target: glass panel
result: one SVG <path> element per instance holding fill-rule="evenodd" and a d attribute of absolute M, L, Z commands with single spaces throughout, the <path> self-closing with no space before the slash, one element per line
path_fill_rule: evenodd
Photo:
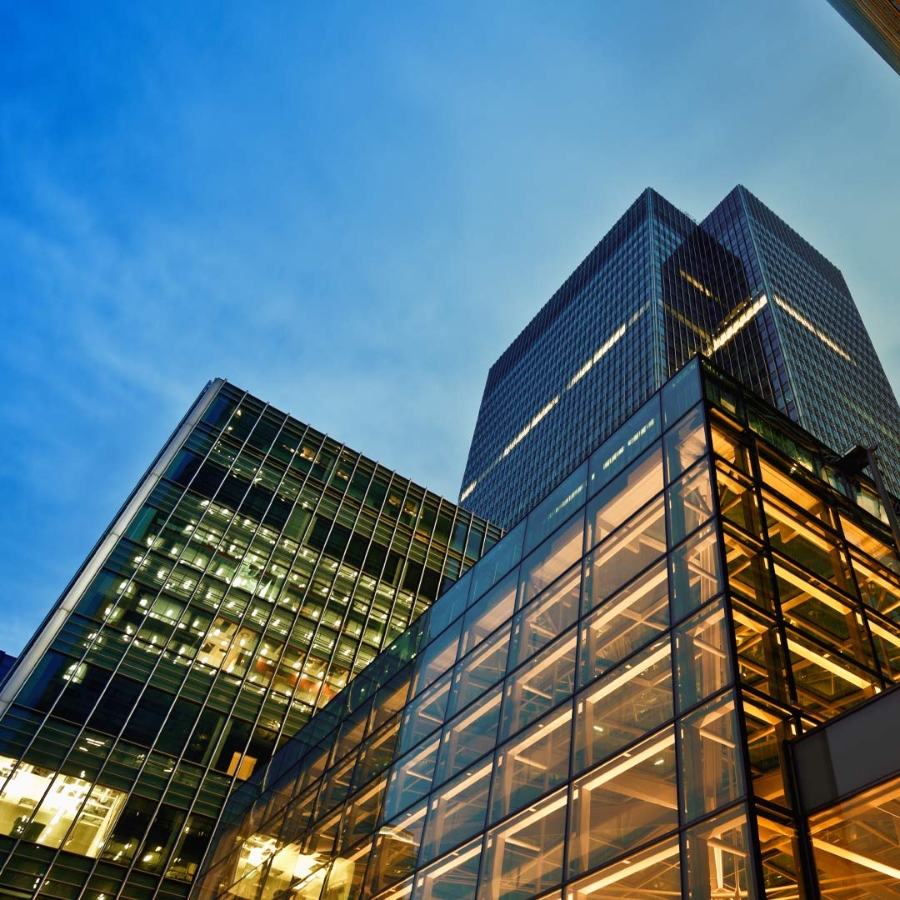
<path fill-rule="evenodd" d="M 673 617 L 676 621 L 705 603 L 721 591 L 721 580 L 719 566 L 719 547 L 714 526 L 711 524 L 704 527 L 686 542 L 672 552 L 670 556 Z"/>
<path fill-rule="evenodd" d="M 602 869 L 571 885 L 566 893 L 569 900 L 656 900 L 682 897 L 679 844 L 676 838 L 653 846 L 639 853 L 629 854 L 628 858 Z"/>
<path fill-rule="evenodd" d="M 576 635 L 574 628 L 569 635 L 551 645 L 527 665 L 519 668 L 507 681 L 505 688 L 501 724 L 501 740 L 505 738 L 532 722 L 567 698 L 571 697 L 575 687 Z"/>
<path fill-rule="evenodd" d="M 525 526 L 527 522 L 523 521 L 505 536 L 472 570 L 472 598 L 478 598 L 502 576 L 508 572 L 521 560 Z"/>
<path fill-rule="evenodd" d="M 775 623 L 767 617 L 733 600 L 732 605 L 732 615 L 738 658 L 738 672 L 741 683 L 782 702 L 787 699 L 787 673 L 780 641 Z"/>
<path fill-rule="evenodd" d="M 498 751 L 494 777 L 490 820 L 493 822 L 521 808 L 568 778 L 572 712 L 571 704 L 567 704 L 564 709 L 555 712 L 518 735 Z"/>
<path fill-rule="evenodd" d="M 587 556 L 586 565 L 585 586 L 588 608 L 596 606 L 661 556 L 666 551 L 666 542 L 663 498 L 652 502 Z"/>
<path fill-rule="evenodd" d="M 552 531 L 566 520 L 585 501 L 587 482 L 587 462 L 585 462 L 536 506 L 528 516 L 526 533 L 523 553 L 527 554 L 546 538 Z"/>
<path fill-rule="evenodd" d="M 761 517 L 758 498 L 751 480 L 718 462 L 716 466 L 715 476 L 717 484 L 719 507 L 722 516 L 745 532 L 757 537 L 761 537 Z"/>
<path fill-rule="evenodd" d="M 673 700 L 670 643 L 667 638 L 646 649 L 578 695 L 576 699 L 575 752 L 576 771 L 581 771 L 602 761 L 619 750 L 668 721 L 673 716 Z"/>
<path fill-rule="evenodd" d="M 510 624 L 507 625 L 477 648 L 457 664 L 454 675 L 448 714 L 453 715 L 503 679 L 506 669 L 510 631 Z"/>
<path fill-rule="evenodd" d="M 424 804 L 395 819 L 390 819 L 378 830 L 367 874 L 364 896 L 371 896 L 401 881 L 414 873 L 422 837 L 422 833 L 426 811 Z"/>
<path fill-rule="evenodd" d="M 463 655 L 512 616 L 516 597 L 517 575 L 514 571 L 487 594 L 468 611 L 464 619 L 462 650 Z"/>
<path fill-rule="evenodd" d="M 92 857 L 96 857 L 116 816 L 124 803 L 125 793 L 97 785 L 73 776 L 58 775 L 52 771 L 23 762 L 12 772 L 16 760 L 0 755 L 0 783 L 6 780 L 0 799 L 0 833 L 34 842 L 49 847 L 58 847 L 73 824 L 64 849 Z"/>
<path fill-rule="evenodd" d="M 448 673 L 408 705 L 404 713 L 399 742 L 399 752 L 404 752 L 444 723 L 451 685 L 452 671 Z"/>
<path fill-rule="evenodd" d="M 390 818 L 429 792 L 431 788 L 440 741 L 436 737 L 427 742 L 396 764 L 392 772 L 385 802 L 385 817 Z"/>
<path fill-rule="evenodd" d="M 861 616 L 855 611 L 856 604 L 840 594 L 830 583 L 809 575 L 787 561 L 776 557 L 774 561 L 774 567 L 782 611 L 788 623 L 828 644 L 835 647 L 861 663 L 873 666 L 871 650 L 862 625 Z"/>
<path fill-rule="evenodd" d="M 712 411 L 710 417 L 710 428 L 712 439 L 713 451 L 741 472 L 749 475 L 751 469 L 747 447 L 740 436 L 725 424 L 717 411 Z"/>
<path fill-rule="evenodd" d="M 683 770 L 682 775 L 683 809 L 689 821 L 712 812 L 745 794 L 733 693 L 729 693 L 723 697 L 707 704 L 682 719 L 679 729 L 680 753 Z"/>
<path fill-rule="evenodd" d="M 732 596 L 738 597 L 763 610 L 772 611 L 774 607 L 771 571 L 762 545 L 745 536 L 737 537 L 731 528 L 726 525 L 723 534 L 728 571 L 728 583 Z"/>
<path fill-rule="evenodd" d="M 882 565 L 896 572 L 900 569 L 896 551 L 889 542 L 887 534 L 882 538 L 878 537 L 862 528 L 854 522 L 844 513 L 840 513 L 839 517 L 842 525 L 845 538 L 851 545 L 877 561 Z"/>
<path fill-rule="evenodd" d="M 638 462 L 613 480 L 591 500 L 587 511 L 588 533 L 588 546 L 592 547 L 604 539 L 663 489 L 662 449 L 658 446 L 649 452 Z"/>
<path fill-rule="evenodd" d="M 554 536 L 547 541 L 523 561 L 521 569 L 521 584 L 519 605 L 524 606 L 553 581 L 583 556 L 584 517 L 582 513 L 577 515 Z"/>
<path fill-rule="evenodd" d="M 864 603 L 896 622 L 900 624 L 900 580 L 886 572 L 880 571 L 866 562 L 858 555 L 854 553 L 853 562 L 860 593 Z"/>
<path fill-rule="evenodd" d="M 678 804 L 674 729 L 670 727 L 589 773 L 574 783 L 569 846 L 569 877 L 574 876 L 609 861 L 678 827 Z"/>
<path fill-rule="evenodd" d="M 488 799 L 492 762 L 489 758 L 484 764 L 450 782 L 437 792 L 430 801 L 422 853 L 422 862 L 430 861 L 484 828 Z"/>
<path fill-rule="evenodd" d="M 665 435 L 664 442 L 667 473 L 667 480 L 671 482 L 684 472 L 707 452 L 707 447 L 703 404 L 699 404 Z"/>
<path fill-rule="evenodd" d="M 803 710 L 828 719 L 874 695 L 876 677 L 846 659 L 838 657 L 827 649 L 789 629 L 787 637 L 788 650 L 798 701 Z"/>
<path fill-rule="evenodd" d="M 513 624 L 512 642 L 509 661 L 509 670 L 513 669 L 567 629 L 578 617 L 581 582 L 581 565 L 576 565 L 561 577 L 541 595 L 516 615 Z"/>
<path fill-rule="evenodd" d="M 757 811 L 756 830 L 759 838 L 760 854 L 762 860 L 763 878 L 765 897 L 777 900 L 781 898 L 802 897 L 801 879 L 795 857 L 798 838 L 792 823 L 762 816 Z"/>
<path fill-rule="evenodd" d="M 676 421 L 702 398 L 702 391 L 700 375 L 699 361 L 696 357 L 673 376 L 662 389 L 661 395 L 665 428 L 669 426 Z"/>
<path fill-rule="evenodd" d="M 785 771 L 784 746 L 793 736 L 790 726 L 790 712 L 745 694 L 742 701 L 745 729 L 747 733 L 752 785 L 754 795 L 758 798 L 786 807 L 790 805 L 786 798 L 784 772 Z"/>
<path fill-rule="evenodd" d="M 894 779 L 811 817 L 810 826 L 814 856 L 823 898 L 830 900 L 867 900 L 895 896 L 900 878 L 900 841 L 897 830 L 897 822 L 900 816 L 900 779 Z"/>
<path fill-rule="evenodd" d="M 494 900 L 524 900 L 559 884 L 562 879 L 566 818 L 567 793 L 564 789 L 508 821 L 488 834 L 486 845 L 484 872 L 479 898 Z"/>
<path fill-rule="evenodd" d="M 416 673 L 413 689 L 411 696 L 415 697 L 439 677 L 448 672 L 456 661 L 459 642 L 462 625 L 462 620 L 455 625 L 428 646 L 416 662 Z"/>
<path fill-rule="evenodd" d="M 583 686 L 665 631 L 669 624 L 669 606 L 667 568 L 666 561 L 661 560 L 586 619 L 581 628 L 579 686 Z M 586 603 L 592 602 L 586 593 Z"/>
<path fill-rule="evenodd" d="M 667 495 L 670 542 L 675 545 L 712 516 L 714 509 L 711 483 L 708 463 L 701 463 L 669 488 Z"/>
<path fill-rule="evenodd" d="M 674 632 L 679 709 L 683 710 L 710 696 L 731 682 L 731 664 L 724 603 L 720 601 L 680 625 Z"/>
<path fill-rule="evenodd" d="M 891 622 L 877 617 L 872 612 L 867 615 L 872 636 L 882 673 L 891 681 L 900 681 L 900 629 Z"/>
<path fill-rule="evenodd" d="M 655 396 L 636 413 L 593 453 L 589 462 L 589 496 L 591 496 L 645 451 L 661 434 L 659 397 Z"/>
<path fill-rule="evenodd" d="M 425 868 L 416 876 L 414 900 L 465 900 L 465 898 L 474 898 L 479 867 L 482 841 L 481 837 L 450 855 Z"/>
<path fill-rule="evenodd" d="M 688 897 L 692 900 L 704 900 L 711 897 L 734 898 L 757 897 L 753 882 L 752 867 L 747 827 L 747 816 L 744 807 L 738 807 L 711 820 L 696 826 L 687 832 L 686 847 L 686 861 L 688 876 Z"/>
<path fill-rule="evenodd" d="M 440 758 L 435 779 L 436 785 L 448 779 L 470 765 L 483 755 L 493 750 L 496 745 L 501 701 L 501 686 L 498 685 L 496 689 L 445 727 L 441 744 Z"/>
<path fill-rule="evenodd" d="M 816 520 L 790 508 L 785 504 L 768 493 L 763 492 L 763 504 L 770 540 L 773 548 L 798 563 L 807 570 L 835 584 L 844 591 L 850 590 L 849 569 L 838 538 L 822 527 Z"/>

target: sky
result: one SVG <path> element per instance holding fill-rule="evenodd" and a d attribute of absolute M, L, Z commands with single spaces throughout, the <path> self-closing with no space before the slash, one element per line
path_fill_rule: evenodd
<path fill-rule="evenodd" d="M 823 0 L 701 0 L 379 3 L 65 2 L 0 0 L 0 425 L 0 555 L 0 650 L 19 653 L 207 380 L 219 375 L 439 493 L 455 500 L 488 367 L 645 187 L 653 186 L 677 206 L 701 219 L 737 182 L 745 185 L 842 269 L 894 387 L 900 387 L 900 317 L 897 294 L 900 229 L 900 79 Z"/>

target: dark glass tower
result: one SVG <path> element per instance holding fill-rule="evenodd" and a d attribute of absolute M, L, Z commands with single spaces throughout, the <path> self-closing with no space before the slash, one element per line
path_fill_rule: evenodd
<path fill-rule="evenodd" d="M 206 388 L 0 686 L 0 898 L 88 900 L 184 898 L 230 789 L 264 767 L 273 750 L 360 671 L 501 535 L 497 529 L 220 379 Z"/>
<path fill-rule="evenodd" d="M 650 189 L 639 198 L 490 369 L 463 480 L 460 502 L 466 507 L 509 528 L 589 451 L 601 442 L 692 356 L 700 352 L 839 452 L 858 444 L 877 445 L 888 486 L 900 493 L 900 409 L 840 271 L 742 186 L 736 188 L 699 224 Z"/>

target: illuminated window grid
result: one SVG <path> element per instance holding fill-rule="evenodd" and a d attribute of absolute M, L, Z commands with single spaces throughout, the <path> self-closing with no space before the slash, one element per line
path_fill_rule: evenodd
<path fill-rule="evenodd" d="M 557 528 L 504 578 L 478 579 L 493 561 L 490 554 L 433 609 L 442 634 L 397 676 L 412 686 L 407 709 L 372 735 L 396 748 L 377 778 L 385 797 L 382 824 L 345 847 L 339 835 L 321 852 L 316 822 L 301 831 L 263 820 L 266 792 L 244 821 L 236 811 L 230 834 L 257 822 L 253 847 L 265 839 L 306 853 L 307 876 L 275 868 L 222 838 L 199 896 L 217 897 L 216 884 L 240 896 L 292 886 L 303 897 L 314 897 L 334 879 L 350 878 L 344 861 L 353 857 L 352 892 L 362 897 L 441 897 L 443 889 L 487 897 L 651 897 L 663 890 L 715 891 L 725 896 L 795 896 L 803 862 L 795 858 L 799 829 L 787 802 L 781 742 L 859 702 L 894 678 L 896 654 L 875 648 L 876 628 L 890 635 L 885 644 L 896 648 L 900 633 L 890 616 L 899 601 L 896 557 L 882 525 L 826 485 L 827 472 L 813 459 L 812 472 L 764 442 L 732 412 L 683 408 L 690 391 L 672 391 L 664 439 L 656 434 L 616 471 L 589 483 L 587 505 L 570 478 L 494 549 L 511 567 L 519 557 L 506 546 L 520 547 L 555 517 Z M 280 797 L 290 796 L 294 780 L 309 790 L 308 771 L 344 768 L 358 750 L 330 750 L 327 741 L 277 786 Z M 475 672 L 482 694 L 455 707 L 450 692 Z M 593 457 L 586 471 L 597 473 L 616 452 L 616 436 Z M 466 627 L 449 627 L 443 605 L 456 607 Z M 378 699 L 353 715 L 366 722 L 378 709 Z M 648 524 L 663 516 L 663 546 Z M 785 422 L 782 452 L 798 434 Z M 580 581 L 580 611 L 573 612 L 571 597 Z M 294 759 L 302 758 L 303 733 L 294 744 Z M 572 535 L 584 533 L 586 542 L 576 550 Z M 484 604 L 485 583 L 496 600 Z M 227 873 L 245 872 L 241 885 Z M 637 433 L 630 422 L 621 437 Z M 372 792 L 359 788 L 364 805 Z"/>
<path fill-rule="evenodd" d="M 218 382 L 201 395 L 193 418 L 157 461 L 157 474 L 137 487 L 138 496 L 100 552 L 85 565 L 94 569 L 66 599 L 66 616 L 46 651 L 37 655 L 2 716 L 4 741 L 0 747 L 0 883 L 50 897 L 146 889 L 184 898 L 227 795 L 268 758 L 281 736 L 292 734 L 436 597 L 443 578 L 454 578 L 499 537 L 499 531 L 226 383 Z"/>

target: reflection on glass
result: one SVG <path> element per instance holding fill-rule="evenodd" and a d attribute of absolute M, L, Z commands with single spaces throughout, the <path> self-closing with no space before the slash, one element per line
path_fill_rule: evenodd
<path fill-rule="evenodd" d="M 564 781 L 568 776 L 572 713 L 571 704 L 566 704 L 565 708 L 536 723 L 498 751 L 495 769 L 491 807 L 491 822 L 500 818 L 515 811 Z"/>
<path fill-rule="evenodd" d="M 440 784 L 474 762 L 480 757 L 494 748 L 496 743 L 501 701 L 501 687 L 499 684 L 490 694 L 464 712 L 445 727 L 441 744 L 440 758 L 435 777 L 435 784 Z"/>
<path fill-rule="evenodd" d="M 672 838 L 638 853 L 630 854 L 627 858 L 598 871 L 571 885 L 566 896 L 574 900 L 658 900 L 662 898 L 678 898 L 682 897 L 681 888 L 680 857 L 678 839 Z"/>
<path fill-rule="evenodd" d="M 439 790 L 430 800 L 427 821 L 422 850 L 422 863 L 432 860 L 484 828 L 488 799 L 492 761 L 489 759 L 481 765 L 465 772 Z"/>
<path fill-rule="evenodd" d="M 662 559 L 598 609 L 581 626 L 579 686 L 585 685 L 647 643 L 660 635 L 669 626 L 669 608 L 668 581 L 666 561 Z M 590 595 L 586 593 L 587 609 L 591 603 Z"/>
<path fill-rule="evenodd" d="M 708 697 L 727 685 L 731 680 L 731 666 L 724 604 L 721 600 L 701 613 L 682 623 L 675 632 L 676 669 L 678 677 L 678 692 L 679 708 L 683 710 Z"/>
<path fill-rule="evenodd" d="M 815 861 L 822 897 L 828 900 L 859 900 L 895 896 L 900 879 L 900 840 L 897 829 L 900 813 L 900 779 L 896 778 L 810 817 L 810 825 Z"/>
<path fill-rule="evenodd" d="M 574 876 L 678 828 L 678 805 L 674 730 L 670 727 L 588 773 L 574 783 L 572 812 L 570 822 L 569 877 Z"/>
<path fill-rule="evenodd" d="M 701 707 L 683 718 L 679 727 L 680 753 L 683 769 L 683 799 L 682 808 L 688 821 L 714 811 L 745 794 L 733 694 L 730 693 Z"/>
<path fill-rule="evenodd" d="M 521 584 L 519 602 L 520 607 L 525 605 L 582 557 L 584 529 L 584 512 L 574 517 L 570 522 L 523 561 L 521 568 Z"/>
<path fill-rule="evenodd" d="M 664 442 L 667 471 L 667 480 L 671 482 L 684 472 L 707 452 L 703 405 L 699 404 L 692 410 L 665 435 Z"/>
<path fill-rule="evenodd" d="M 370 896 L 402 881 L 414 873 L 421 843 L 426 807 L 422 805 L 397 818 L 387 817 L 387 821 L 379 830 L 376 837 L 368 870 L 364 895 Z"/>
<path fill-rule="evenodd" d="M 519 814 L 488 833 L 482 882 L 478 900 L 520 900 L 531 897 L 560 883 L 562 879 L 566 819 L 567 791 L 563 789 Z"/>
<path fill-rule="evenodd" d="M 445 720 L 452 678 L 452 669 L 407 706 L 403 716 L 399 742 L 399 752 L 404 752 L 428 735 L 434 732 Z"/>
<path fill-rule="evenodd" d="M 513 622 L 512 643 L 508 669 L 512 670 L 566 630 L 578 617 L 582 566 L 578 564 L 562 576 L 539 597 L 517 614 Z"/>
<path fill-rule="evenodd" d="M 719 554 L 719 546 L 714 526 L 710 524 L 703 527 L 670 555 L 673 617 L 676 621 L 714 597 L 721 589 Z"/>
<path fill-rule="evenodd" d="M 415 878 L 415 887 L 414 900 L 460 900 L 467 897 L 474 898 L 481 853 L 482 841 L 480 837 L 471 843 L 420 871 Z M 392 900 L 388 896 L 383 900 Z"/>
<path fill-rule="evenodd" d="M 507 679 L 504 694 L 500 736 L 502 740 L 524 727 L 572 695 L 575 684 L 576 636 L 574 628 L 571 633 L 552 644 L 527 665 L 521 667 Z"/>
<path fill-rule="evenodd" d="M 576 697 L 576 750 L 575 754 L 576 770 L 581 771 L 605 759 L 642 735 L 650 732 L 670 719 L 673 714 L 672 680 L 670 642 L 667 638 L 641 652 Z"/>
<path fill-rule="evenodd" d="M 745 808 L 741 806 L 694 827 L 687 832 L 686 849 L 687 878 L 690 898 L 723 897 L 755 897 L 747 829 L 747 818 Z"/>
<path fill-rule="evenodd" d="M 672 544 L 677 543 L 711 517 L 714 510 L 712 491 L 708 464 L 702 462 L 669 488 L 667 492 L 668 513 L 670 540 Z"/>
<path fill-rule="evenodd" d="M 397 764 L 393 770 L 385 802 L 385 815 L 389 818 L 427 794 L 431 787 L 440 742 L 436 737 L 422 745 Z"/>
<path fill-rule="evenodd" d="M 616 478 L 591 500 L 587 512 L 588 534 L 588 546 L 592 547 L 610 534 L 663 489 L 662 453 L 658 445 L 638 462 Z"/>
<path fill-rule="evenodd" d="M 587 609 L 597 605 L 665 553 L 666 541 L 663 497 L 659 497 L 631 518 L 628 522 L 591 552 L 586 559 L 585 589 Z"/>
<path fill-rule="evenodd" d="M 510 625 L 508 624 L 458 663 L 454 672 L 448 715 L 452 715 L 466 706 L 503 678 L 506 669 L 510 631 Z"/>

